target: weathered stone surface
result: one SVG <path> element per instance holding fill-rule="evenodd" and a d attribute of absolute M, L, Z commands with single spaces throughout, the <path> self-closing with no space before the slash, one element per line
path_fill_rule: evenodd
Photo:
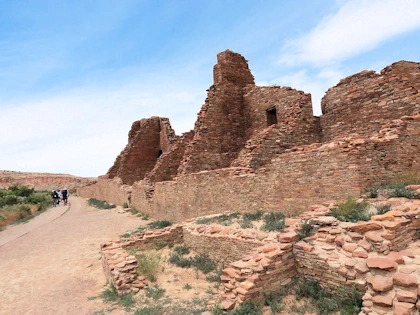
<path fill-rule="evenodd" d="M 388 258 L 382 257 L 371 257 L 366 260 L 366 262 L 368 267 L 371 268 L 376 268 L 384 270 L 392 270 L 397 268 L 398 264 L 396 263 L 392 260 Z"/>
<path fill-rule="evenodd" d="M 372 302 L 378 306 L 389 307 L 393 305 L 393 299 L 391 296 L 387 295 L 385 296 L 381 295 L 377 295 L 372 298 Z"/>
<path fill-rule="evenodd" d="M 393 285 L 393 282 L 391 277 L 382 276 L 380 275 L 370 277 L 367 281 L 371 285 L 373 290 L 380 292 L 386 292 L 392 289 Z"/>
<path fill-rule="evenodd" d="M 409 274 L 400 273 L 396 273 L 393 277 L 394 286 L 395 285 L 397 285 L 405 287 L 417 287 L 417 280 L 416 276 Z"/>
<path fill-rule="evenodd" d="M 354 231 L 361 233 L 365 233 L 369 231 L 373 231 L 382 229 L 382 225 L 378 224 L 380 223 L 370 222 L 359 222 L 352 227 L 350 228 L 353 232 Z"/>

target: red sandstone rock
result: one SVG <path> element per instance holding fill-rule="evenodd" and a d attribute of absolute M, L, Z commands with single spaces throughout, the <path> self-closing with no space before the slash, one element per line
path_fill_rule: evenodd
<path fill-rule="evenodd" d="M 389 258 L 399 264 L 403 264 L 404 262 L 404 260 L 402 254 L 398 252 L 391 252 L 385 257 Z"/>
<path fill-rule="evenodd" d="M 235 269 L 231 268 L 226 268 L 222 270 L 222 274 L 223 274 L 229 277 L 233 278 L 237 275 L 237 271 Z"/>
<path fill-rule="evenodd" d="M 395 285 L 397 285 L 405 287 L 417 287 L 417 280 L 416 276 L 409 274 L 400 273 L 396 273 L 393 277 L 394 286 Z"/>
<path fill-rule="evenodd" d="M 417 290 L 413 291 L 405 290 L 396 290 L 396 296 L 398 300 L 399 301 L 401 302 L 416 303 L 417 299 Z"/>
<path fill-rule="evenodd" d="M 363 261 L 364 262 L 359 262 L 354 266 L 355 270 L 359 273 L 364 274 L 370 271 L 369 270 L 369 269 L 366 263 Z"/>
<path fill-rule="evenodd" d="M 410 315 L 412 314 L 412 310 L 414 310 L 415 305 L 410 303 L 400 302 L 396 301 L 394 304 L 394 306 L 393 313 L 396 315 Z"/>
<path fill-rule="evenodd" d="M 357 247 L 357 245 L 353 243 L 346 243 L 342 246 L 343 250 L 350 252 L 353 252 Z"/>
<path fill-rule="evenodd" d="M 389 307 L 393 305 L 393 299 L 391 296 L 387 295 L 385 296 L 381 295 L 377 295 L 372 298 L 372 302 L 378 306 Z"/>
<path fill-rule="evenodd" d="M 280 242 L 284 243 L 288 243 L 296 241 L 300 238 L 299 237 L 296 232 L 292 231 L 285 233 L 279 233 L 278 236 Z"/>
<path fill-rule="evenodd" d="M 370 268 L 376 268 L 384 270 L 392 270 L 396 268 L 399 265 L 392 260 L 388 258 L 382 257 L 371 257 L 366 260 L 367 266 Z"/>
<path fill-rule="evenodd" d="M 393 287 L 393 283 L 392 278 L 384 276 L 378 275 L 370 277 L 367 281 L 371 285 L 373 290 L 380 292 L 386 292 L 392 289 Z"/>
<path fill-rule="evenodd" d="M 371 222 L 358 222 L 360 223 L 356 223 L 352 228 L 351 226 L 350 230 L 353 231 L 361 233 L 365 233 L 369 231 L 373 231 L 382 229 L 382 227 L 379 223 Z"/>
<path fill-rule="evenodd" d="M 266 253 L 271 251 L 276 250 L 279 248 L 277 244 L 273 243 L 269 243 L 271 244 L 268 244 L 262 247 L 261 250 L 262 253 Z"/>
<path fill-rule="evenodd" d="M 230 300 L 223 300 L 220 304 L 221 308 L 225 310 L 232 310 L 234 307 L 235 306 L 235 302 Z"/>
<path fill-rule="evenodd" d="M 366 258 L 368 257 L 368 252 L 364 249 L 360 247 L 358 247 L 353 251 L 352 255 L 353 257 Z"/>
<path fill-rule="evenodd" d="M 380 234 L 380 233 L 370 231 L 365 234 L 366 239 L 367 239 L 372 242 L 379 242 L 383 241 L 383 239 Z"/>
<path fill-rule="evenodd" d="M 303 250 L 307 252 L 309 252 L 313 250 L 314 248 L 315 247 L 302 241 L 297 243 L 294 246 L 295 248 Z"/>

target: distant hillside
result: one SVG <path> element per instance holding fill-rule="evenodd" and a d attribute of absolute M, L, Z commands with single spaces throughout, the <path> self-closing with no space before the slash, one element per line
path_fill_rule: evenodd
<path fill-rule="evenodd" d="M 96 182 L 96 178 L 91 178 L 77 177 L 72 175 L 66 174 L 39 173 L 33 172 L 23 172 L 0 170 L 0 188 L 7 188 L 12 185 L 16 184 L 21 185 L 25 185 L 40 190 L 61 189 L 66 188 L 72 190 L 76 188 L 82 187 L 90 184 Z"/>

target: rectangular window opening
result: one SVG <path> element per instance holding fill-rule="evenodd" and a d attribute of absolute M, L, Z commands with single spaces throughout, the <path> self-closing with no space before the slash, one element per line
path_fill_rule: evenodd
<path fill-rule="evenodd" d="M 272 125 L 277 124 L 277 116 L 276 109 L 274 106 L 273 108 L 267 109 L 266 113 L 267 117 L 267 126 L 271 126 Z"/>

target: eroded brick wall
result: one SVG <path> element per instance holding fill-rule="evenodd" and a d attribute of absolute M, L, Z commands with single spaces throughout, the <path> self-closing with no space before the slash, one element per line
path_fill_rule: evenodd
<path fill-rule="evenodd" d="M 369 136 L 380 130 L 382 125 L 394 119 L 398 119 L 405 115 L 411 115 L 420 111 L 420 95 L 419 91 L 420 79 L 420 64 L 402 61 L 385 68 L 380 74 L 373 71 L 364 71 L 341 80 L 336 86 L 329 89 L 321 102 L 322 110 L 321 123 L 324 141 L 329 141 L 335 137 L 356 133 L 364 137 Z"/>
<path fill-rule="evenodd" d="M 170 144 L 176 141 L 176 137 L 171 127 L 168 118 L 152 117 L 148 119 L 144 119 L 134 122 L 129 133 L 128 144 L 116 159 L 113 166 L 109 170 L 106 176 L 110 178 L 118 177 L 122 179 L 123 183 L 131 185 L 136 181 L 143 179 L 147 173 L 153 169 L 159 156 L 169 148 Z"/>
<path fill-rule="evenodd" d="M 245 134 L 245 124 L 243 98 L 243 87 L 248 84 L 254 84 L 254 79 L 248 67 L 247 61 L 239 54 L 228 50 L 218 54 L 218 62 L 214 69 L 214 85 L 209 88 L 208 95 L 205 102 L 198 115 L 194 130 L 195 134 L 191 145 L 187 148 L 184 160 L 179 169 L 179 174 L 187 174 L 202 171 L 228 167 L 237 156 L 246 141 Z"/>

